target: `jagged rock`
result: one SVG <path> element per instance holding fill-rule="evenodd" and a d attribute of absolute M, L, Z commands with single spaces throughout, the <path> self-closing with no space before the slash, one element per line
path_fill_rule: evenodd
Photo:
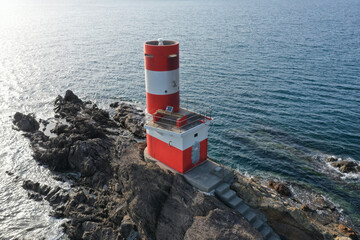
<path fill-rule="evenodd" d="M 341 223 L 338 227 L 340 231 L 353 240 L 358 240 L 358 237 L 356 233 L 350 228 L 342 224 Z"/>
<path fill-rule="evenodd" d="M 342 236 L 336 225 L 343 216 L 333 205 L 320 196 L 314 193 L 309 189 L 304 189 L 304 187 L 292 183 L 292 187 L 296 193 L 302 190 L 312 194 L 300 195 L 294 195 L 297 197 L 288 198 L 284 198 L 279 195 L 274 193 L 269 187 L 268 182 L 263 181 L 258 178 L 248 178 L 236 173 L 235 178 L 231 188 L 243 199 L 245 203 L 259 211 L 266 216 L 269 224 L 283 239 L 304 240 L 315 240 L 332 239 L 336 236 Z M 307 211 L 307 208 L 314 211 Z M 305 208 L 304 204 L 308 205 Z"/>
<path fill-rule="evenodd" d="M 33 132 L 38 130 L 40 126 L 39 124 L 36 120 L 34 114 L 28 114 L 26 115 L 19 112 L 16 112 L 14 116 L 13 123 L 15 125 L 22 131 L 29 132 Z"/>
<path fill-rule="evenodd" d="M 339 236 L 334 239 L 336 240 L 353 240 L 351 239 L 352 238 Z"/>
<path fill-rule="evenodd" d="M 330 202 L 324 199 L 324 197 L 320 196 L 321 197 L 316 197 L 312 203 L 316 209 L 320 210 L 324 210 L 329 209 L 332 211 L 334 211 L 336 207 Z"/>
<path fill-rule="evenodd" d="M 112 108 L 117 108 L 119 106 L 119 102 L 113 102 L 115 103 L 111 103 L 110 106 Z"/>
<path fill-rule="evenodd" d="M 27 180 L 23 182 L 22 187 L 27 190 L 30 190 L 36 192 L 40 192 L 40 183 L 37 183 L 36 181 L 36 183 L 30 180 Z"/>
<path fill-rule="evenodd" d="M 14 173 L 10 171 L 5 171 L 6 174 L 10 176 L 12 176 Z"/>
<path fill-rule="evenodd" d="M 264 239 L 262 235 L 258 232 L 243 218 L 233 212 L 216 209 L 210 211 L 208 215 L 204 216 L 199 216 L 195 217 L 194 221 L 191 227 L 187 230 L 185 235 L 184 240 L 194 240 L 192 239 L 202 240 L 209 239 L 209 235 L 213 239 Z"/>
<path fill-rule="evenodd" d="M 64 203 L 68 201 L 69 199 L 69 194 L 64 191 L 59 191 L 53 195 L 49 198 L 47 200 L 49 201 L 51 205 L 58 205 L 60 203 Z"/>
<path fill-rule="evenodd" d="M 51 132 L 56 134 L 59 135 L 68 131 L 68 125 L 64 124 L 58 124 L 60 123 L 56 124 L 55 128 L 51 130 Z"/>
<path fill-rule="evenodd" d="M 43 198 L 40 194 L 36 193 L 30 193 L 29 191 L 28 195 L 29 199 L 33 199 L 35 201 L 42 201 L 43 199 Z"/>
<path fill-rule="evenodd" d="M 122 102 L 117 108 L 113 117 L 114 120 L 120 124 L 120 126 L 128 130 L 137 137 L 141 138 L 145 138 L 146 134 L 144 128 L 144 119 L 145 115 L 144 115 L 143 111 L 137 109 L 135 105 L 131 105 L 127 103 Z"/>
<path fill-rule="evenodd" d="M 94 154 L 97 154 L 97 150 L 101 148 L 101 152 L 105 152 L 104 151 L 103 147 L 98 145 L 95 138 L 95 142 L 92 138 L 91 140 L 81 141 L 76 142 L 73 146 L 71 146 L 69 157 L 69 163 L 72 169 L 76 170 L 80 172 L 81 172 L 82 176 L 89 176 L 93 175 L 96 171 L 97 169 L 94 162 L 98 156 L 94 156 Z"/>
<path fill-rule="evenodd" d="M 304 204 L 301 206 L 301 210 L 308 212 L 313 212 L 315 211 L 308 206 L 310 205 Z"/>
<path fill-rule="evenodd" d="M 22 187 L 27 190 L 29 190 L 33 191 L 42 195 L 47 195 L 49 192 L 51 188 L 49 186 L 45 185 L 42 185 L 41 187 L 40 183 L 31 181 L 32 180 L 25 180 L 27 181 L 23 181 Z"/>
<path fill-rule="evenodd" d="M 52 170 L 59 171 L 68 170 L 69 168 L 68 157 L 69 153 L 69 149 L 67 148 L 52 148 L 41 152 L 37 152 L 34 156 L 36 160 L 37 160 L 43 164 L 48 165 Z"/>
<path fill-rule="evenodd" d="M 290 195 L 291 197 L 291 191 L 284 183 L 276 182 L 272 180 L 269 180 L 268 184 L 269 186 L 270 187 L 280 194 L 280 195 L 289 197 Z"/>
<path fill-rule="evenodd" d="M 48 200 L 59 191 L 62 189 L 60 187 L 56 187 L 51 190 L 49 192 L 46 196 L 46 200 Z"/>
<path fill-rule="evenodd" d="M 332 156 L 328 157 L 325 159 L 327 163 L 328 162 L 336 162 L 338 160 L 335 156 Z"/>
<path fill-rule="evenodd" d="M 121 222 L 120 227 L 120 234 L 126 238 L 129 236 L 132 231 L 137 231 L 136 228 L 136 226 L 133 221 L 130 217 L 131 216 L 128 215 L 124 216 Z"/>
<path fill-rule="evenodd" d="M 332 161 L 331 166 L 338 168 L 341 172 L 346 173 L 356 173 L 360 172 L 360 165 L 352 161 L 340 160 L 342 161 L 333 162 Z"/>
<path fill-rule="evenodd" d="M 75 95 L 71 90 L 67 90 L 64 97 L 64 101 L 71 102 L 77 104 L 82 104 L 83 102 L 82 100 L 78 98 L 79 97 Z"/>
<path fill-rule="evenodd" d="M 64 203 L 68 201 L 69 197 L 68 193 L 64 190 L 59 187 L 52 189 L 47 185 L 41 185 L 40 183 L 31 181 L 32 180 L 25 180 L 27 181 L 23 181 L 22 187 L 27 190 L 28 190 L 32 191 L 29 193 L 29 198 L 39 201 L 43 199 L 43 196 L 50 204 L 51 205 L 55 207 L 59 205 L 60 203 Z"/>

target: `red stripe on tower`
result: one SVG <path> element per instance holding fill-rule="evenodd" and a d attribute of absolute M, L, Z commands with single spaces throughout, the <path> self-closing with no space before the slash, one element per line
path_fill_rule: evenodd
<path fill-rule="evenodd" d="M 173 107 L 173 112 L 178 112 L 180 104 L 179 85 L 179 43 L 175 41 L 163 40 L 157 41 L 148 41 L 144 43 L 145 61 L 145 72 L 146 92 L 147 112 L 153 114 L 159 109 L 165 110 L 167 106 Z"/>

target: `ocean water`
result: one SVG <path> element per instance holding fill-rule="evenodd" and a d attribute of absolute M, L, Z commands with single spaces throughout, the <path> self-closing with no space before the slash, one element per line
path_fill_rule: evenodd
<path fill-rule="evenodd" d="M 61 225 L 64 220 L 49 217 L 51 209 L 47 203 L 29 200 L 21 185 L 23 179 L 30 179 L 53 185 L 70 186 L 52 179 L 53 173 L 37 164 L 32 157 L 28 142 L 20 133 L 12 129 L 11 118 L 16 111 L 33 112 L 40 118 L 52 117 L 53 99 L 70 88 L 82 98 L 92 100 L 107 109 L 110 102 L 121 100 L 130 100 L 144 107 L 145 95 L 143 56 L 143 41 L 160 38 L 180 41 L 181 98 L 194 100 L 211 106 L 215 120 L 209 135 L 209 156 L 233 168 L 242 173 L 296 182 L 322 194 L 342 208 L 360 227 L 360 176 L 355 174 L 341 174 L 324 163 L 325 156 L 333 155 L 360 162 L 360 2 L 356 0 L 230 0 L 166 1 L 110 0 L 96 1 L 74 0 L 0 0 L 0 239 L 56 239 L 67 238 L 61 232 Z"/>

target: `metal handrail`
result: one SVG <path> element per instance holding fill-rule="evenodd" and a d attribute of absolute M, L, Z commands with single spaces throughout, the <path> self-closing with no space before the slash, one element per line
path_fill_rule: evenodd
<path fill-rule="evenodd" d="M 210 105 L 209 104 L 201 103 L 185 98 L 185 100 L 181 103 L 185 103 L 180 106 L 185 110 L 195 114 L 185 119 L 179 120 L 177 120 L 181 118 L 175 118 L 175 119 L 170 117 L 165 114 L 161 116 L 157 115 L 156 114 L 156 113 L 158 109 L 153 109 L 146 114 L 145 121 L 147 123 L 152 121 L 156 124 L 162 125 L 163 126 L 167 126 L 171 128 L 175 126 L 180 125 L 180 126 L 176 128 L 181 132 L 185 128 L 194 123 L 200 120 L 205 120 L 203 119 L 211 120 L 212 118 L 212 109 Z M 157 118 L 159 119 L 156 121 L 153 120 Z M 185 122 L 183 121 L 187 122 L 183 125 L 181 124 Z M 155 112 L 151 114 L 149 112 Z M 160 121 L 163 120 L 165 121 Z"/>
<path fill-rule="evenodd" d="M 154 122 L 154 124 L 157 124 L 161 126 L 167 126 L 171 129 L 176 126 L 177 126 L 177 121 L 173 119 L 170 119 L 166 118 L 170 123 L 163 122 L 160 120 Z M 181 132 L 185 131 L 184 129 L 188 126 L 202 119 L 194 119 L 195 117 L 202 116 L 204 120 L 206 117 L 202 115 L 197 115 L 199 116 L 194 116 L 189 118 L 189 119 L 193 119 L 195 120 L 189 121 L 183 125 L 177 128 L 177 130 Z M 151 114 L 147 114 L 145 118 L 146 123 L 153 121 L 153 115 Z M 164 117 L 160 119 L 165 119 Z"/>
<path fill-rule="evenodd" d="M 174 123 L 180 122 L 181 124 L 184 120 L 185 121 L 189 122 L 190 121 L 188 120 L 196 117 L 201 116 L 205 118 L 207 118 L 203 115 L 199 115 L 197 116 L 195 115 L 191 117 L 180 121 L 164 117 L 157 116 L 154 114 L 146 114 L 148 115 L 144 118 L 146 119 L 150 119 L 152 120 L 148 120 L 150 121 L 154 121 L 152 119 L 155 118 L 153 117 L 157 117 L 163 120 L 167 120 Z M 193 123 L 197 121 L 198 120 L 195 120 L 190 123 Z M 157 121 L 155 121 L 155 122 L 159 122 Z"/>

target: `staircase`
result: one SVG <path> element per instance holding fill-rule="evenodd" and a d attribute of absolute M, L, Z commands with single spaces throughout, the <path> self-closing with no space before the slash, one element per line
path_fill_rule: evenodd
<path fill-rule="evenodd" d="M 220 183 L 215 189 L 215 193 L 218 198 L 222 200 L 225 204 L 232 208 L 237 210 L 240 214 L 246 218 L 250 224 L 262 234 L 266 240 L 280 240 L 280 238 L 272 229 L 266 222 L 265 216 L 260 216 L 260 214 L 256 213 L 254 209 L 250 208 L 247 204 L 245 204 L 243 200 L 236 195 L 236 192 L 230 189 L 230 184 L 225 182 Z"/>
<path fill-rule="evenodd" d="M 251 208 L 239 197 L 236 194 L 236 192 L 230 189 L 230 184 L 233 180 L 233 174 L 232 170 L 227 169 L 220 165 L 212 161 L 208 160 L 202 164 L 192 169 L 183 175 L 188 182 L 193 186 L 204 192 L 210 192 L 214 191 L 216 196 L 223 202 L 230 207 L 234 209 L 240 213 L 250 224 L 262 234 L 266 240 L 280 240 L 280 237 L 273 231 L 271 227 L 267 224 L 265 216 Z"/>

